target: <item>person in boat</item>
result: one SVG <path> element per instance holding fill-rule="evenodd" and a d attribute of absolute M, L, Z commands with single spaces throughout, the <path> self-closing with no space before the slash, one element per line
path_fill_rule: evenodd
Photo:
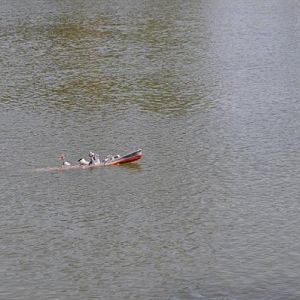
<path fill-rule="evenodd" d="M 65 157 L 62 153 L 62 156 L 61 154 L 59 158 L 62 162 L 62 165 L 65 166 L 69 166 L 72 164 L 66 161 L 65 162 Z"/>
<path fill-rule="evenodd" d="M 90 151 L 89 154 L 90 162 L 89 160 L 89 165 L 100 165 L 100 162 L 99 155 L 94 153 Z"/>
<path fill-rule="evenodd" d="M 83 158 L 81 158 L 78 160 L 79 164 L 84 166 L 85 165 L 89 165 L 89 161 L 88 161 Z"/>

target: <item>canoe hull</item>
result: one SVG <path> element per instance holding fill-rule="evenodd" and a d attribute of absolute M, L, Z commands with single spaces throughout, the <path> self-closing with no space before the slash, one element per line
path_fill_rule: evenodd
<path fill-rule="evenodd" d="M 118 158 L 107 162 L 106 161 L 105 165 L 118 165 L 133 162 L 138 160 L 142 158 L 143 157 L 142 150 L 140 150 L 140 149 L 136 151 Z"/>

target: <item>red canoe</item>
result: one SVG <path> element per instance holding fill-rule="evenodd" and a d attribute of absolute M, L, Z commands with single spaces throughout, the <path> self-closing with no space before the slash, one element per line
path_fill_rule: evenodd
<path fill-rule="evenodd" d="M 119 156 L 119 155 L 109 158 L 105 160 L 104 165 L 117 165 L 132 162 L 136 161 L 142 158 L 143 157 L 142 150 L 140 149 L 136 151 L 125 155 L 123 156 Z"/>

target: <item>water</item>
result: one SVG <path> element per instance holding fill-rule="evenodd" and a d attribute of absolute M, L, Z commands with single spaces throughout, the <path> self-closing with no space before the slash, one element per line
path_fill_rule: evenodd
<path fill-rule="evenodd" d="M 225 299 L 300 299 L 300 207 L 299 203 L 300 139 L 300 55 L 299 24 L 300 4 L 297 0 L 238 1 L 93 1 L 0 0 L 0 8 L 0 142 L 1 146 L 0 199 L 0 299 Z M 142 161 L 128 166 L 64 172 L 35 172 L 39 168 L 59 165 L 57 158 L 63 152 L 72 163 L 92 150 L 103 156 L 109 153 L 124 154 L 142 147 L 146 156 Z"/>

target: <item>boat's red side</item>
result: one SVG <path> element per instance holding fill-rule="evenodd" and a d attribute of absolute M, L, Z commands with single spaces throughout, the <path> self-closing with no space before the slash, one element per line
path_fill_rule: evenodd
<path fill-rule="evenodd" d="M 121 158 L 118 160 L 110 162 L 108 165 L 116 165 L 132 162 L 136 161 L 142 158 L 143 156 L 142 154 L 138 154 L 136 155 L 131 157 Z"/>

